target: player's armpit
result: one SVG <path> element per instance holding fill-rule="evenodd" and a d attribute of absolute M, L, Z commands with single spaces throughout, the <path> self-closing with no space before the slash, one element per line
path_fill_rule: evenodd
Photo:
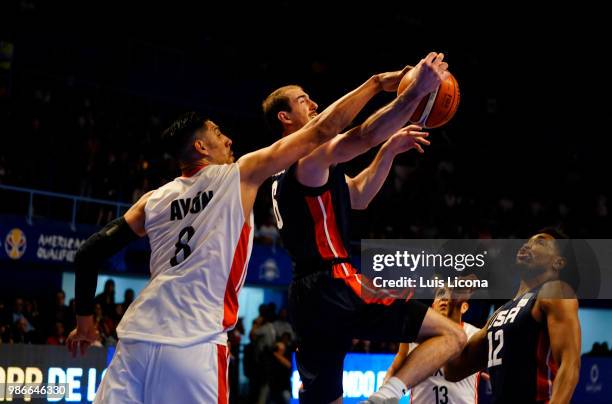
<path fill-rule="evenodd" d="M 487 366 L 487 354 L 488 344 L 486 334 L 488 329 L 485 327 L 473 335 L 469 340 L 467 344 L 459 356 L 449 361 L 444 367 L 444 375 L 447 380 L 454 382 L 459 381 L 479 371 L 484 370 Z"/>

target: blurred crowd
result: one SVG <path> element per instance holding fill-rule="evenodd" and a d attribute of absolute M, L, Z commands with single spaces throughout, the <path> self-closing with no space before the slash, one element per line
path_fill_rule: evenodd
<path fill-rule="evenodd" d="M 33 344 L 64 345 L 67 335 L 75 326 L 76 317 L 74 298 L 67 305 L 65 291 L 59 290 L 50 298 L 28 298 L 19 296 L 8 302 L 0 300 L 0 343 L 7 344 Z M 134 290 L 126 289 L 122 302 L 115 302 L 115 285 L 113 280 L 109 280 L 105 283 L 103 292 L 95 297 L 94 318 L 97 325 L 99 336 L 94 346 L 106 347 L 115 346 L 118 340 L 116 332 L 116 327 L 125 312 L 134 299 Z"/>
<path fill-rule="evenodd" d="M 363 238 L 500 237 L 522 237 L 540 227 L 561 225 L 571 237 L 607 237 L 610 229 L 610 191 L 592 173 L 601 162 L 589 156 L 590 150 L 581 154 L 570 150 L 561 138 L 554 149 L 547 149 L 546 139 L 535 139 L 530 146 L 532 150 L 508 164 L 509 157 L 482 138 L 491 134 L 472 133 L 467 144 L 464 131 L 452 126 L 433 132 L 432 145 L 422 157 L 413 152 L 397 158 L 389 178 L 366 212 L 355 212 L 352 231 L 355 241 Z M 174 178 L 179 173 L 168 155 L 161 149 L 157 140 L 164 127 L 186 107 L 97 87 L 89 87 L 68 82 L 38 78 L 23 83 L 11 98 L 0 100 L 0 130 L 3 134 L 3 145 L 0 149 L 0 183 L 129 203 L 136 201 L 142 194 Z M 259 122 L 251 117 L 231 117 L 217 111 L 223 129 L 233 138 L 238 156 L 273 138 L 240 136 L 253 127 L 257 131 L 266 132 Z M 269 191 L 265 186 L 259 194 L 255 210 L 258 234 L 264 242 L 276 244 L 278 237 L 271 212 Z M 102 224 L 115 217 L 115 208 L 80 204 L 77 221 Z M 34 204 L 34 214 L 48 216 L 69 210 L 55 206 L 53 200 L 44 199 Z M 354 175 L 367 165 L 373 156 L 373 151 L 346 165 L 348 175 Z M 482 154 L 466 149 L 476 143 L 492 152 Z M 7 210 L 24 210 L 24 204 L 7 202 Z M 507 142 L 500 133 L 498 142 Z M 562 163 L 551 167 L 551 160 Z"/>

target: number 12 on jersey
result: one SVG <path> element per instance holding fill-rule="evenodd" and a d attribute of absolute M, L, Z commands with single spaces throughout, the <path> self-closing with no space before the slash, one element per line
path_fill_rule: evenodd
<path fill-rule="evenodd" d="M 489 350 L 488 348 L 488 367 L 498 366 L 502 364 L 502 358 L 498 357 L 504 343 L 504 338 L 503 329 L 495 331 L 494 336 L 492 331 L 487 332 Z M 494 345 L 494 341 L 499 344 L 493 349 Z"/>

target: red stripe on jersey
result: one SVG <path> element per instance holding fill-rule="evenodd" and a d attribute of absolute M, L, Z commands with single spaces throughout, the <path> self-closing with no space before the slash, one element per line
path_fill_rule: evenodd
<path fill-rule="evenodd" d="M 547 331 L 541 331 L 538 338 L 536 353 L 536 364 L 537 368 L 536 377 L 536 401 L 543 401 L 547 402 L 550 398 L 552 388 L 552 384 L 556 375 L 557 367 L 551 354 L 549 337 Z"/>
<path fill-rule="evenodd" d="M 478 403 L 478 388 L 481 375 L 481 372 L 478 372 L 476 379 L 475 386 L 475 398 L 474 403 Z"/>
<path fill-rule="evenodd" d="M 243 226 L 234 254 L 224 296 L 224 305 L 223 328 L 231 328 L 236 324 L 238 309 L 238 292 L 243 275 L 246 270 L 250 228 L 246 222 Z"/>
<path fill-rule="evenodd" d="M 229 399 L 228 382 L 228 351 L 226 346 L 217 344 L 217 350 L 218 372 L 218 404 L 228 404 Z"/>
<path fill-rule="evenodd" d="M 349 263 L 340 263 L 333 265 L 333 277 L 343 280 L 347 286 L 349 286 L 358 297 L 366 303 L 371 304 L 377 304 L 390 305 L 396 300 L 409 300 L 415 292 L 411 289 L 401 292 L 375 287 L 371 280 L 361 274 L 357 273 L 356 269 Z"/>
<path fill-rule="evenodd" d="M 337 227 L 330 190 L 319 196 L 306 196 L 305 199 L 314 222 L 315 230 L 315 237 L 318 251 L 323 259 L 346 258 L 348 255 Z"/>

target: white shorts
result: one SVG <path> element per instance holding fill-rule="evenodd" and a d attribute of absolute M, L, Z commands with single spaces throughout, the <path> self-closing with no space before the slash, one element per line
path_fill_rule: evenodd
<path fill-rule="evenodd" d="M 93 403 L 110 403 L 114 404 L 127 403 L 184 403 L 227 404 L 229 399 L 228 380 L 228 350 L 226 346 L 212 343 L 204 343 L 183 347 L 137 341 L 120 341 L 113 358 L 99 387 Z"/>

